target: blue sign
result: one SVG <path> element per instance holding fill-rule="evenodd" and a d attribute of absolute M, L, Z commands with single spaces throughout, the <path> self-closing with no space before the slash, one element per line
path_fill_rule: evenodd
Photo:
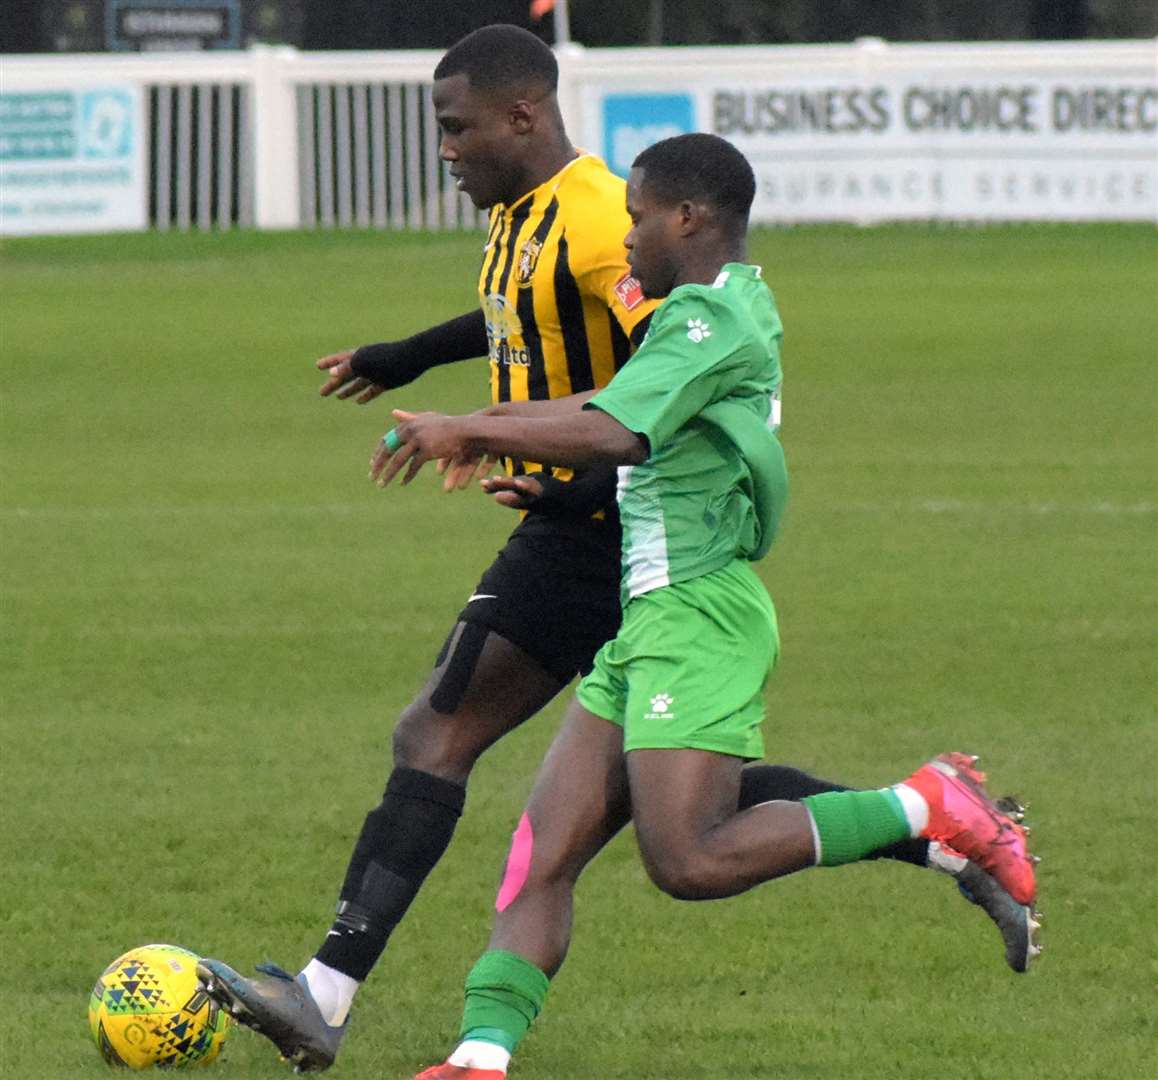
<path fill-rule="evenodd" d="M 81 111 L 79 149 L 85 159 L 119 159 L 131 156 L 134 146 L 135 101 L 129 93 L 116 90 L 84 92 L 80 98 Z"/>
<path fill-rule="evenodd" d="M 696 131 L 694 102 L 689 94 L 614 94 L 603 97 L 604 158 L 610 169 L 625 178 L 634 159 L 642 150 L 662 139 Z"/>

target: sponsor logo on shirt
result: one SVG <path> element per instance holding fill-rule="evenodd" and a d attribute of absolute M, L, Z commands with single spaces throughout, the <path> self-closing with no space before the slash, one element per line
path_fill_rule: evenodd
<path fill-rule="evenodd" d="M 614 290 L 617 296 L 626 309 L 630 311 L 643 302 L 644 298 L 640 282 L 628 272 L 614 285 Z"/>
<path fill-rule="evenodd" d="M 512 367 L 530 367 L 530 352 L 522 342 L 523 326 L 515 309 L 502 294 L 491 293 L 484 298 L 482 305 L 487 333 L 490 359 L 501 366 Z"/>

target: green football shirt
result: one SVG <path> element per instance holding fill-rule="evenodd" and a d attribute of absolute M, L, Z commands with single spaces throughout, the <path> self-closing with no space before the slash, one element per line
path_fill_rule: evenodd
<path fill-rule="evenodd" d="M 781 373 L 779 351 L 782 327 L 773 298 L 757 266 L 729 262 L 712 285 L 678 286 L 657 310 L 639 351 L 585 407 L 600 409 L 648 440 L 650 455 L 644 463 L 619 469 L 618 499 L 623 535 L 623 602 L 654 589 L 708 574 L 739 558 L 759 558 L 768 548 L 786 498 L 787 486 L 783 455 L 774 431 L 779 427 Z"/>

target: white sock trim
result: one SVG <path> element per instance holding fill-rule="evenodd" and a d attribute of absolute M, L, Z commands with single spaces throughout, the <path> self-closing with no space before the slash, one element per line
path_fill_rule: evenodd
<path fill-rule="evenodd" d="M 946 849 L 937 840 L 929 843 L 927 859 L 927 866 L 951 875 L 957 877 L 968 863 L 967 858 L 955 853 L 950 853 L 952 849 Z"/>
<path fill-rule="evenodd" d="M 814 866 L 820 866 L 822 859 L 822 848 L 821 839 L 815 819 L 810 809 L 806 808 L 808 811 L 809 821 L 814 843 Z"/>
<path fill-rule="evenodd" d="M 505 1076 L 511 1057 L 511 1053 L 499 1045 L 478 1040 L 468 1040 L 461 1043 L 448 1059 L 448 1063 L 456 1066 L 501 1071 Z"/>
<path fill-rule="evenodd" d="M 920 837 L 928 826 L 929 816 L 929 809 L 926 800 L 913 788 L 903 783 L 893 786 L 891 790 L 895 793 L 901 803 L 909 825 L 912 837 Z"/>
<path fill-rule="evenodd" d="M 313 958 L 309 962 L 301 973 L 326 1023 L 333 1027 L 344 1024 L 360 983 L 351 977 Z"/>

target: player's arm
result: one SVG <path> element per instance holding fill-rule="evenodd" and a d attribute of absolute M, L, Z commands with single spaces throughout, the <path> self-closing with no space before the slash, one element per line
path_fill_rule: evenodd
<path fill-rule="evenodd" d="M 562 480 L 547 471 L 517 476 L 482 476 L 482 488 L 504 506 L 554 517 L 588 517 L 615 503 L 618 462 L 604 462 L 590 466 L 569 480 Z M 558 399 L 498 403 L 480 411 L 479 415 L 517 417 L 537 419 L 581 414 L 584 407 L 599 391 L 592 390 Z M 463 487 L 479 473 L 471 462 L 458 468 L 457 480 L 452 486 Z"/>
<path fill-rule="evenodd" d="M 552 400 L 518 401 L 497 403 L 478 411 L 476 415 L 493 416 L 516 416 L 539 417 L 577 414 L 596 391 L 591 391 Z M 442 459 L 439 470 L 446 476 L 444 486 L 447 491 L 467 488 L 476 477 L 482 477 L 497 460 L 487 454 L 482 457 L 450 460 Z"/>
<path fill-rule="evenodd" d="M 648 339 L 639 352 L 585 407 L 587 411 L 602 411 L 617 419 L 622 426 L 637 433 L 652 449 L 664 446 L 678 431 L 709 404 L 725 398 L 750 371 L 752 352 L 744 346 L 744 330 L 735 325 L 735 314 L 726 302 L 710 290 L 668 299 L 652 321 Z M 700 324 L 706 332 L 697 337 L 689 337 L 689 326 Z"/>
<path fill-rule="evenodd" d="M 318 369 L 327 372 L 327 379 L 320 389 L 321 396 L 335 395 L 343 399 L 356 395 L 360 404 L 366 403 L 385 391 L 408 384 L 433 367 L 486 355 L 488 346 L 484 315 L 480 309 L 439 324 L 401 341 L 376 343 L 322 357 L 316 363 Z"/>
<path fill-rule="evenodd" d="M 551 399 L 500 402 L 479 410 L 475 415 L 498 417 L 519 417 L 539 419 L 556 416 L 574 415 L 581 412 L 585 403 L 591 399 L 597 391 L 591 390 L 582 393 Z"/>
<path fill-rule="evenodd" d="M 507 456 L 527 460 L 548 460 L 566 465 L 637 464 L 647 459 L 648 443 L 606 412 L 593 409 L 567 415 L 539 418 L 474 414 L 455 418 L 429 412 L 406 418 L 408 414 L 397 414 L 402 421 L 392 433 L 393 450 L 384 439 L 371 461 L 371 478 L 385 487 L 404 466 L 407 470 L 403 483 L 408 483 L 426 461 L 441 458 L 475 458 L 485 456 Z"/>
<path fill-rule="evenodd" d="M 563 480 L 545 471 L 516 476 L 495 475 L 482 478 L 482 487 L 486 493 L 495 495 L 497 502 L 514 509 L 525 510 L 551 517 L 589 518 L 598 511 L 610 509 L 616 501 L 617 475 L 617 464 L 601 464 L 586 468 L 569 480 Z"/>

